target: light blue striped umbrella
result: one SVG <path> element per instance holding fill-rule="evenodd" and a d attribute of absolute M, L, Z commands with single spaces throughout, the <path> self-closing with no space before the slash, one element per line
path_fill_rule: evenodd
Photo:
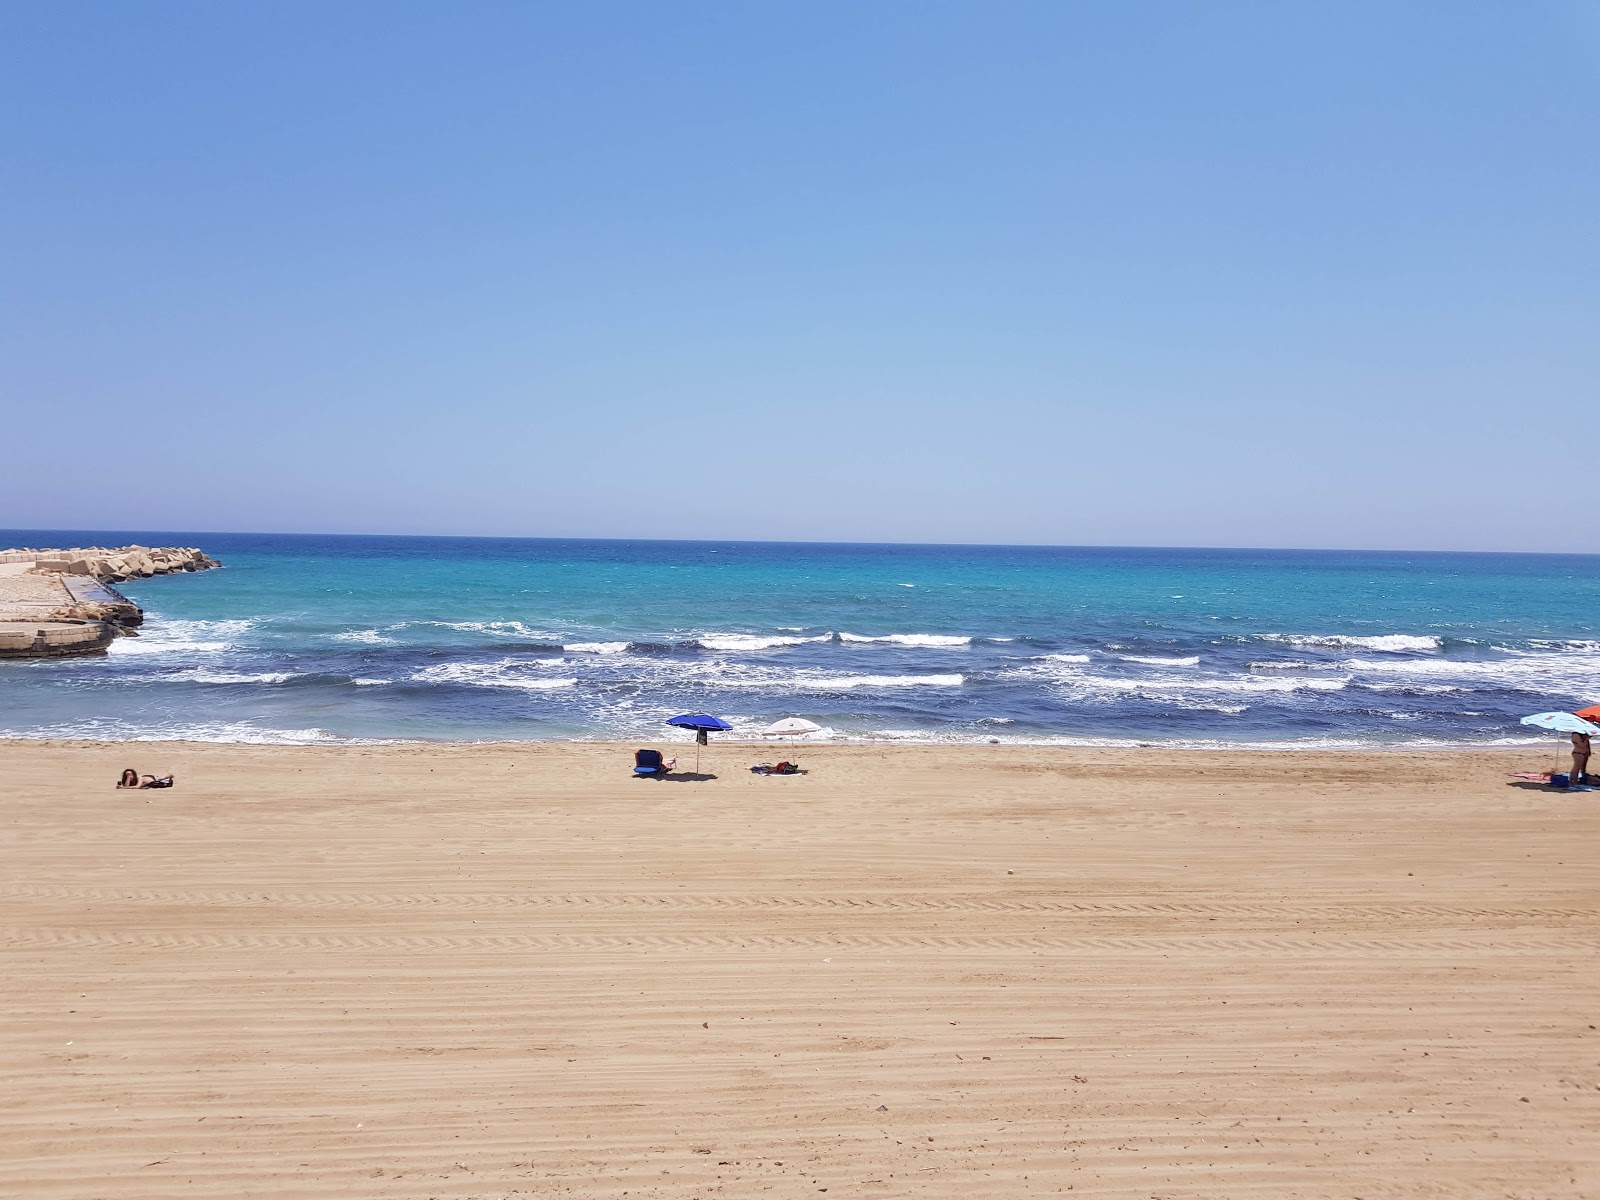
<path fill-rule="evenodd" d="M 1600 735 L 1600 727 L 1569 712 L 1545 712 L 1522 717 L 1522 724 L 1559 732 Z"/>

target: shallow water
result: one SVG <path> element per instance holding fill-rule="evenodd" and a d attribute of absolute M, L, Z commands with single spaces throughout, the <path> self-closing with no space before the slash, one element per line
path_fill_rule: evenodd
<path fill-rule="evenodd" d="M 1332 746 L 1550 742 L 1516 723 L 1521 714 L 1600 701 L 1600 556 L 776 544 L 353 537 L 172 533 L 0 531 L 1 545 L 197 544 L 227 563 L 224 570 L 128 583 L 121 589 L 148 611 L 143 636 L 119 640 L 103 658 L 0 664 L 0 731 L 15 735 L 299 742 L 363 739 L 660 738 L 663 718 L 684 710 L 711 711 L 749 732 L 786 715 L 806 716 L 844 738 Z"/>

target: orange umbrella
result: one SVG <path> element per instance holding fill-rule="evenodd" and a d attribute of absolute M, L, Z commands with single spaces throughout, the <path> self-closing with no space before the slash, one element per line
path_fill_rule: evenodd
<path fill-rule="evenodd" d="M 1595 723 L 1600 724 L 1600 704 L 1596 704 L 1582 709 L 1576 710 L 1575 715 Z"/>

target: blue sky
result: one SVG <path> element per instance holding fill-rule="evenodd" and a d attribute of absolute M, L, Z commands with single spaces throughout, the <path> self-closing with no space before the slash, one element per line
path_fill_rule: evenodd
<path fill-rule="evenodd" d="M 1600 550 L 1600 527 L 1558 514 L 1593 491 L 1600 345 L 1600 4 L 1049 3 L 275 3 L 8 4 L 0 14 L 0 526 L 1060 543 Z"/>

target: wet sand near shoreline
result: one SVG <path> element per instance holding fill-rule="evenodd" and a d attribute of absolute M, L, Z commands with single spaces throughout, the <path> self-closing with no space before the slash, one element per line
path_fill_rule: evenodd
<path fill-rule="evenodd" d="M 311 747 L 0 742 L 0 935 L 7 983 L 0 997 L 0 1194 L 22 1197 L 973 1197 L 1577 1197 L 1600 1195 L 1600 795 L 1508 786 L 1505 772 L 1549 766 L 1550 754 L 1184 752 L 1013 747 L 709 746 L 698 779 L 632 780 L 631 747 L 565 743 Z M 178 775 L 172 791 L 117 792 L 122 767 Z M 749 763 L 798 757 L 807 776 L 756 778 Z M 693 747 L 661 745 L 692 767 Z"/>

